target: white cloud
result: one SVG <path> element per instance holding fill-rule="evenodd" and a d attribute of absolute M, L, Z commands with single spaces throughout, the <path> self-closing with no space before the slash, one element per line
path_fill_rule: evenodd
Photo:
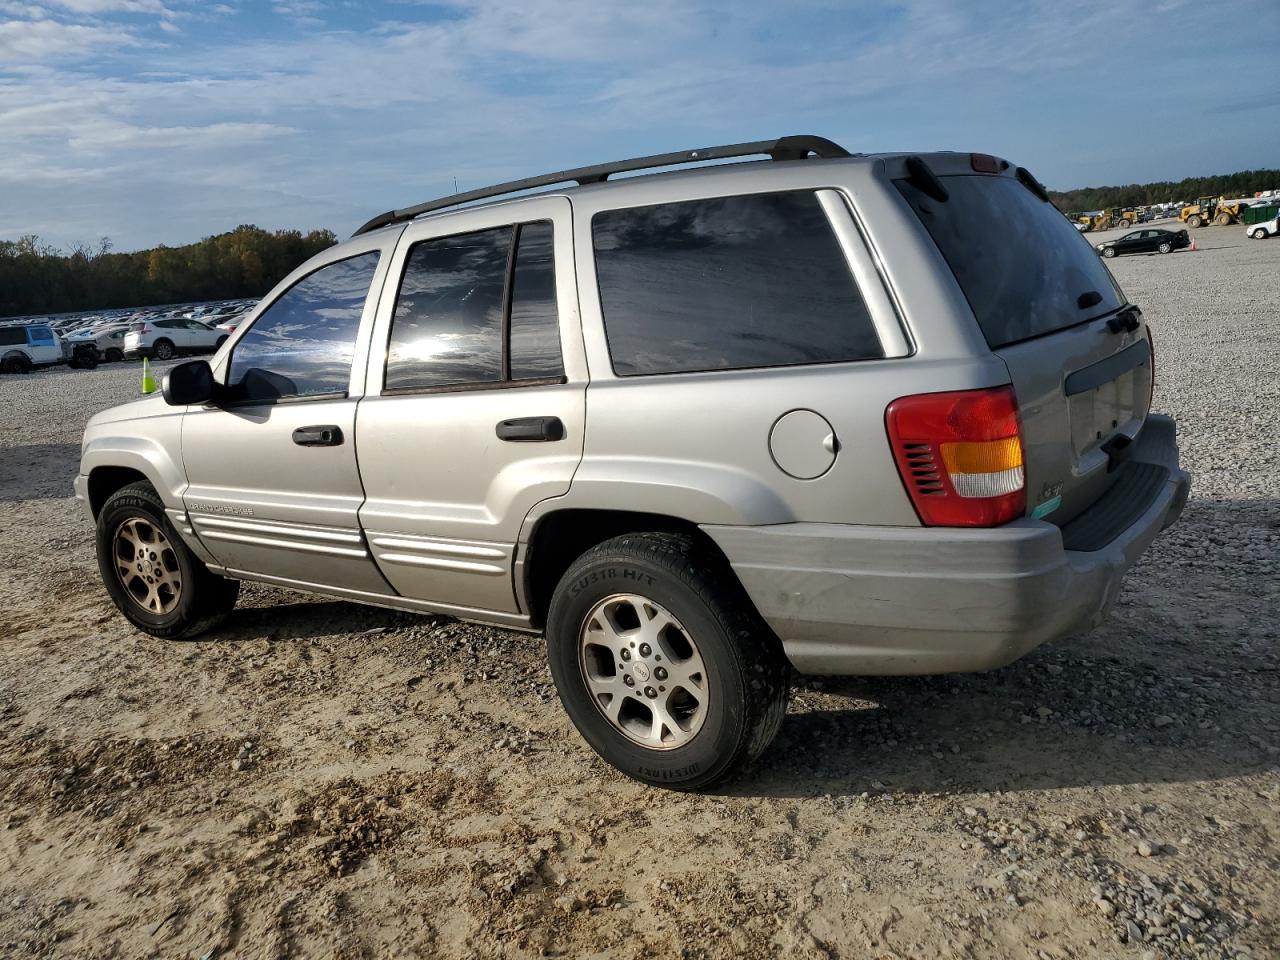
<path fill-rule="evenodd" d="M 251 24 L 255 15 L 234 7 L 173 0 L 57 0 L 46 15 L 14 0 L 0 0 L 0 11 L 29 10 L 0 30 L 0 194 L 19 199 L 0 213 L 0 237 L 47 216 L 25 197 L 24 184 L 77 184 L 100 199 L 67 213 L 70 235 L 40 228 L 57 242 L 112 233 L 122 248 L 155 242 L 147 223 L 193 237 L 245 221 L 351 226 L 374 212 L 452 190 L 452 176 L 467 187 L 616 156 L 798 132 L 827 134 L 856 150 L 945 148 L 993 150 L 1028 163 L 1055 186 L 1071 186 L 1089 158 L 1098 163 L 1100 131 L 1174 116 L 1213 101 L 1214 69 L 1241 62 L 1242 50 L 1204 51 L 1198 40 L 1220 15 L 1183 0 L 1143 9 L 1081 0 L 1028 0 L 1015 11 L 992 0 L 801 0 L 780 6 L 740 0 L 458 0 L 396 7 L 376 24 L 363 4 L 278 0 L 265 12 L 274 36 L 211 40 L 191 25 L 218 18 L 208 36 L 225 37 L 226 23 Z M 1097 78 L 1117 75 L 1112 46 L 1081 44 L 1084 35 L 1159 46 L 1174 64 L 1195 51 L 1197 71 L 1172 71 L 1151 89 L 1103 89 Z M 1278 27 L 1275 0 L 1236 0 L 1236 17 Z M 1274 98 L 1238 87 L 1221 102 L 1244 103 L 1242 110 L 1274 110 Z M 1177 156 L 1185 165 L 1222 142 L 1207 130 Z M 273 14 L 304 28 L 323 17 L 325 30 L 297 29 L 280 38 Z M 160 32 L 182 23 L 181 37 Z"/>
<path fill-rule="evenodd" d="M 0 22 L 0 65 L 10 65 L 29 60 L 40 61 L 79 56 L 104 47 L 118 48 L 138 45 L 140 41 L 128 30 L 116 26 L 72 24 L 47 19 Z"/>

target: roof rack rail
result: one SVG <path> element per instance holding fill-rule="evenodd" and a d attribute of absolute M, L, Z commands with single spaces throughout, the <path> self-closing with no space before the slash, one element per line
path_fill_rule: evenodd
<path fill-rule="evenodd" d="M 357 229 L 354 237 L 391 224 L 408 221 L 426 213 L 479 200 L 561 183 L 575 182 L 580 185 L 603 182 L 613 174 L 682 164 L 756 155 L 768 155 L 774 160 L 798 160 L 813 155 L 820 158 L 846 158 L 852 155 L 833 141 L 813 135 L 793 135 L 774 140 L 725 145 L 655 155 L 565 170 L 469 191 L 378 215 Z"/>

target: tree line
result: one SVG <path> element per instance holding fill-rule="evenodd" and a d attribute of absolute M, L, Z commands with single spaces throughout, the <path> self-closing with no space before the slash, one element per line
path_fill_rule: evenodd
<path fill-rule="evenodd" d="M 104 237 L 95 248 L 80 244 L 66 253 L 29 234 L 15 241 L 0 241 L 0 316 L 56 313 L 222 299 L 260 297 L 299 264 L 337 241 L 332 231 L 264 230 L 252 225 L 242 225 L 231 231 L 207 237 L 196 243 L 124 253 L 113 252 L 110 240 Z"/>
<path fill-rule="evenodd" d="M 1160 204 L 1184 200 L 1193 202 L 1200 197 L 1224 197 L 1228 199 L 1253 196 L 1257 192 L 1280 188 L 1280 169 L 1261 169 L 1214 176 L 1186 178 L 1180 181 L 1166 181 L 1118 186 L 1089 187 L 1066 191 L 1050 191 L 1051 198 L 1057 207 L 1065 212 Z"/>

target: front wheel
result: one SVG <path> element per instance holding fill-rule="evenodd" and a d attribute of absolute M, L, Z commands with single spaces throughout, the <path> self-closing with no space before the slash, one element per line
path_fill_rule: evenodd
<path fill-rule="evenodd" d="M 153 355 L 157 360 L 164 361 L 172 359 L 175 355 L 175 349 L 173 344 L 169 340 L 162 339 L 155 342 L 153 349 Z"/>
<path fill-rule="evenodd" d="M 1187 226 L 1193 228 L 1198 228 L 1202 226 L 1203 222 L 1201 216 L 1192 214 L 1186 221 Z"/>
<path fill-rule="evenodd" d="M 1260 228 L 1253 231 L 1250 235 L 1252 239 L 1260 240 L 1265 238 L 1267 234 L 1265 230 Z"/>
<path fill-rule="evenodd" d="M 149 483 L 139 482 L 121 488 L 104 503 L 96 522 L 96 551 L 101 578 L 113 602 L 129 621 L 148 634 L 167 639 L 186 639 L 208 630 L 227 615 L 235 605 L 240 582 L 212 574 L 181 540 L 165 515 L 163 503 Z"/>
<path fill-rule="evenodd" d="M 680 790 L 703 789 L 730 775 L 763 752 L 780 728 L 788 696 L 789 667 L 778 640 L 759 618 L 724 562 L 684 534 L 646 533 L 616 537 L 589 550 L 570 567 L 557 586 L 548 615 L 547 640 L 551 671 L 563 706 L 584 739 L 611 765 L 639 781 Z"/>
<path fill-rule="evenodd" d="M 1106 247 L 1103 251 L 1103 256 L 1108 259 L 1113 258 L 1117 255 L 1117 250 L 1113 247 Z"/>
<path fill-rule="evenodd" d="M 1159 253 L 1164 254 L 1169 254 L 1172 250 L 1172 245 L 1167 242 L 1161 242 L 1157 248 Z"/>
<path fill-rule="evenodd" d="M 117 348 L 108 348 L 104 354 L 105 362 L 118 362 L 124 360 L 123 352 Z"/>

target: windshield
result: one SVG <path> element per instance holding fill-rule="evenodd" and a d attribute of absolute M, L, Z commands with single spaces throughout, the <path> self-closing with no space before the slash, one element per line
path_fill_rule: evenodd
<path fill-rule="evenodd" d="M 941 177 L 950 197 L 947 202 L 934 201 L 904 179 L 894 183 L 926 228 L 955 275 L 992 349 L 1072 326 L 1112 312 L 1125 304 L 1123 294 L 1091 246 L 1052 204 L 1044 202 L 1014 178 L 976 174 Z"/>

